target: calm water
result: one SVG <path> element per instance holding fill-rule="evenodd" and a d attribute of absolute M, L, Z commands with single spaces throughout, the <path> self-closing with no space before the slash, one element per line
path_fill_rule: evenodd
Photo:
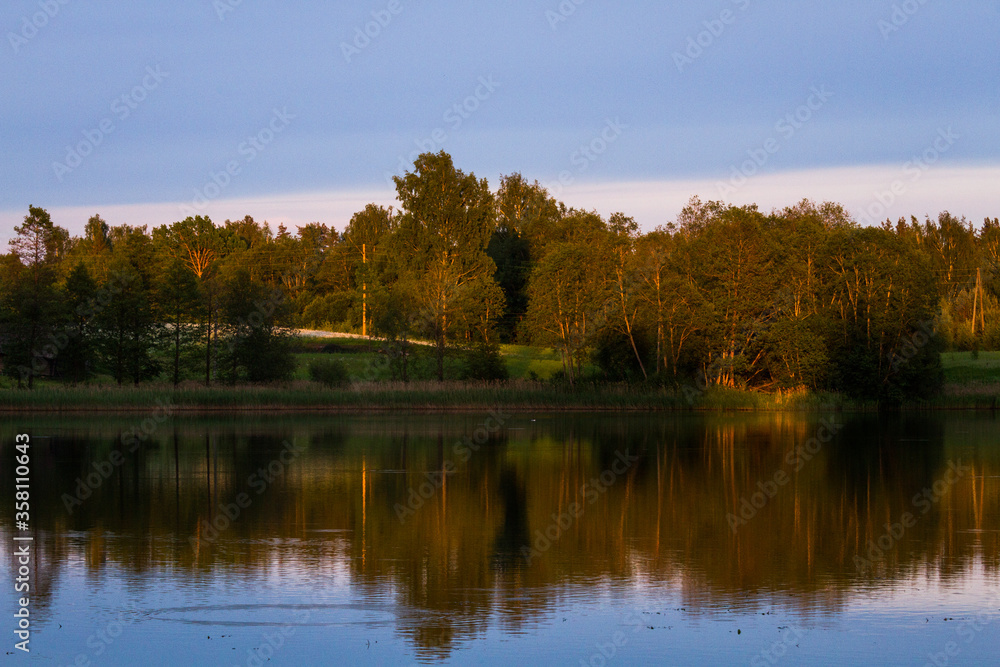
<path fill-rule="evenodd" d="M 584 665 L 643 664 L 995 664 L 1000 641 L 1000 421 L 990 415 L 951 414 L 884 418 L 785 414 L 645 416 L 511 415 L 501 421 L 472 413 L 464 416 L 183 418 L 145 424 L 155 432 L 140 444 L 128 436 L 147 416 L 93 419 L 3 418 L 0 449 L 0 583 L 5 610 L 16 610 L 14 535 L 33 535 L 30 658 L 47 664 L 258 665 L 455 663 Z M 31 531 L 18 531 L 12 521 L 14 434 L 32 434 Z M 3 653 L 13 652 L 15 619 L 5 611 Z"/>

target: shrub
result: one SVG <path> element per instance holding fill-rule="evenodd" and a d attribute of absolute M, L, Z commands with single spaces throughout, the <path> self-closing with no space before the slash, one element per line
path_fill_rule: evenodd
<path fill-rule="evenodd" d="M 494 343 L 481 343 L 465 351 L 463 361 L 463 368 L 461 374 L 461 380 L 483 380 L 488 381 L 507 380 L 509 376 L 507 368 L 498 345 Z"/>
<path fill-rule="evenodd" d="M 345 366 L 340 360 L 334 359 L 324 359 L 313 361 L 309 363 L 308 370 L 310 379 L 320 383 L 328 387 L 346 387 L 350 382 L 350 376 Z"/>

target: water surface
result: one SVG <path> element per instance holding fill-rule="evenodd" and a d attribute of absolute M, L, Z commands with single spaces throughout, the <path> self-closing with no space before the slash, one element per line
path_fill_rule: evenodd
<path fill-rule="evenodd" d="M 541 663 L 575 665 L 636 664 L 982 664 L 994 661 L 1000 645 L 1000 449 L 1000 423 L 991 415 L 953 414 L 890 417 L 788 414 L 605 416 L 485 413 L 441 416 L 289 416 L 218 419 L 175 418 L 155 425 L 145 442 L 131 440 L 148 415 L 93 419 L 5 418 L 0 433 L 0 498 L 13 499 L 14 433 L 27 432 L 33 437 L 31 531 L 34 541 L 31 657 L 49 664 L 286 664 Z M 16 609 L 13 512 L 0 513 L 0 575 L 7 609 Z M 13 650 L 10 620 L 4 653 Z"/>

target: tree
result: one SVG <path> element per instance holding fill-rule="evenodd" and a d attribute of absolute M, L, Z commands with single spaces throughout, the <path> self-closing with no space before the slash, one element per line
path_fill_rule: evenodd
<path fill-rule="evenodd" d="M 83 381 L 92 373 L 96 358 L 95 336 L 90 314 L 90 308 L 97 293 L 97 286 L 83 262 L 78 262 L 67 278 L 65 288 L 65 306 L 64 325 L 65 349 L 62 355 L 65 376 L 73 382 Z"/>
<path fill-rule="evenodd" d="M 864 228 L 845 230 L 832 236 L 829 253 L 830 278 L 827 298 L 832 306 L 836 328 L 830 347 L 834 369 L 833 387 L 850 395 L 892 404 L 906 398 L 931 396 L 939 390 L 943 380 L 935 321 L 938 292 L 931 261 L 927 254 L 907 244 L 887 229 Z"/>
<path fill-rule="evenodd" d="M 438 380 L 444 380 L 445 342 L 457 334 L 465 337 L 470 332 L 457 330 L 456 323 L 476 319 L 487 323 L 484 334 L 503 312 L 502 294 L 494 284 L 495 264 L 485 251 L 496 225 L 494 200 L 486 182 L 456 169 L 450 156 L 442 151 L 437 154 L 424 153 L 416 159 L 413 171 L 395 179 L 398 197 L 404 212 L 395 238 L 397 257 L 404 266 L 404 270 L 419 287 L 415 292 L 422 308 L 425 324 L 423 329 L 436 343 Z"/>
<path fill-rule="evenodd" d="M 168 319 L 172 330 L 173 348 L 173 365 L 172 378 L 175 388 L 179 383 L 182 340 L 186 338 L 185 326 L 192 317 L 197 314 L 199 302 L 198 286 L 196 276 L 182 260 L 173 259 L 167 263 L 161 279 L 157 285 L 157 302 L 161 313 Z"/>
<path fill-rule="evenodd" d="M 205 381 L 206 387 L 211 384 L 213 320 L 217 307 L 215 300 L 216 285 L 213 281 L 213 266 L 217 259 L 222 245 L 220 234 L 208 216 L 189 217 L 184 220 L 154 229 L 154 241 L 172 257 L 186 263 L 197 277 L 200 283 L 205 304 L 203 311 L 206 315 L 205 332 L 206 349 L 205 368 Z"/>
<path fill-rule="evenodd" d="M 518 326 L 526 315 L 528 304 L 527 289 L 532 263 L 540 255 L 542 239 L 553 229 L 562 214 L 558 205 L 538 182 L 528 183 L 520 173 L 503 176 L 496 196 L 497 226 L 487 247 L 487 253 L 497 266 L 495 278 L 503 293 L 506 310 L 497 325 L 501 339 L 509 342 L 516 338 Z M 533 256 L 533 238 L 535 243 Z"/>
<path fill-rule="evenodd" d="M 75 248 L 77 256 L 85 265 L 91 277 L 98 281 L 103 281 L 107 279 L 107 272 L 113 249 L 113 244 L 108 223 L 95 213 L 86 223 L 83 238 L 79 240 Z"/>
<path fill-rule="evenodd" d="M 608 251 L 611 264 L 611 277 L 614 305 L 612 309 L 613 315 L 610 320 L 614 328 L 627 337 L 644 380 L 648 377 L 642 357 L 636 344 L 636 322 L 639 310 L 637 272 L 635 264 L 635 246 L 638 235 L 638 225 L 632 218 L 620 213 L 614 213 L 609 220 Z"/>
<path fill-rule="evenodd" d="M 777 256 L 771 224 L 754 206 L 740 207 L 726 207 L 714 202 L 702 206 L 697 201 L 681 215 L 686 219 L 682 232 L 691 236 L 688 252 L 689 266 L 685 269 L 689 275 L 697 275 L 696 284 L 716 311 L 717 324 L 712 335 L 713 344 L 703 365 L 703 371 L 708 381 L 730 387 L 761 381 L 765 373 L 763 361 L 766 353 L 760 344 L 760 335 L 773 316 L 772 300 L 778 289 Z"/>
<path fill-rule="evenodd" d="M 294 373 L 295 363 L 290 344 L 290 332 L 279 323 L 285 315 L 285 297 L 281 291 L 253 280 L 246 269 L 238 269 L 223 282 L 219 297 L 221 322 L 225 340 L 220 366 L 230 382 L 241 380 L 256 383 L 286 380 Z"/>
<path fill-rule="evenodd" d="M 413 292 L 413 286 L 404 279 L 389 285 L 381 285 L 371 294 L 373 307 L 372 333 L 383 340 L 382 354 L 386 357 L 392 379 L 409 382 L 409 362 L 411 343 L 417 317 L 416 298 Z"/>
<path fill-rule="evenodd" d="M 340 242 L 343 258 L 353 279 L 355 289 L 360 288 L 361 304 L 361 331 L 363 336 L 368 336 L 371 319 L 368 307 L 369 286 L 376 280 L 376 268 L 384 243 L 395 228 L 393 210 L 373 204 L 368 204 L 363 211 L 354 214 L 341 237 Z"/>
<path fill-rule="evenodd" d="M 19 265 L 10 278 L 9 290 L 6 295 L 7 327 L 7 341 L 5 345 L 5 367 L 8 373 L 17 376 L 19 386 L 26 379 L 29 388 L 33 388 L 35 375 L 46 371 L 53 372 L 56 357 L 60 350 L 60 340 L 51 338 L 60 307 L 56 285 L 56 268 L 58 260 L 64 255 L 68 235 L 65 230 L 54 225 L 45 209 L 30 206 L 22 225 L 14 227 L 15 237 L 10 240 L 11 253 Z"/>
<path fill-rule="evenodd" d="M 597 244 L 579 240 L 551 243 L 543 258 L 533 269 L 528 289 L 529 303 L 525 324 L 534 344 L 551 344 L 559 350 L 566 379 L 572 385 L 582 369 L 584 354 L 604 320 L 604 308 L 608 298 L 606 271 L 601 265 L 606 259 Z"/>
<path fill-rule="evenodd" d="M 685 238 L 680 234 L 673 234 L 669 228 L 659 228 L 640 237 L 636 243 L 636 265 L 639 285 L 637 295 L 645 313 L 644 317 L 655 329 L 656 373 L 667 372 L 676 380 L 681 371 L 682 363 L 689 342 L 711 319 L 706 302 L 696 285 L 694 277 L 683 270 L 690 263 L 684 262 Z"/>
<path fill-rule="evenodd" d="M 103 352 L 104 361 L 119 386 L 129 379 L 136 385 L 159 374 L 160 368 L 152 354 L 159 328 L 159 319 L 153 299 L 153 274 L 156 264 L 153 243 L 144 226 L 121 225 L 111 228 L 111 236 L 114 246 L 113 256 L 109 268 L 109 278 L 103 286 L 109 292 L 114 291 L 114 295 L 95 317 L 100 329 L 100 348 Z"/>

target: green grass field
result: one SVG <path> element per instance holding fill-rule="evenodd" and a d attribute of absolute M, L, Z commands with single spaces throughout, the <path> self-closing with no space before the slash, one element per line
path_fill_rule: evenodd
<path fill-rule="evenodd" d="M 960 385 L 1000 383 L 1000 352 L 980 352 L 975 356 L 970 352 L 948 352 L 942 354 L 942 364 L 944 368 L 946 383 Z"/>
<path fill-rule="evenodd" d="M 541 348 L 519 345 L 502 345 L 501 350 L 511 378 L 522 379 L 528 379 L 535 378 L 543 380 L 548 380 L 557 372 L 562 370 L 562 363 L 556 350 L 548 348 Z"/>
<path fill-rule="evenodd" d="M 311 361 L 332 358 L 341 360 L 354 380 L 391 380 L 389 370 L 378 352 L 379 346 L 378 341 L 350 338 L 310 338 L 299 339 L 296 356 L 298 362 L 294 379 L 308 380 L 308 366 Z M 558 352 L 550 348 L 540 348 L 522 345 L 501 345 L 502 352 L 511 380 L 548 380 L 563 367 Z M 415 344 L 411 347 L 410 376 L 416 380 L 430 380 L 436 378 L 436 361 L 433 348 L 427 345 Z M 449 349 L 445 364 L 446 376 L 456 378 L 461 370 L 460 352 Z M 331 349 L 336 351 L 324 353 L 323 349 Z"/>

